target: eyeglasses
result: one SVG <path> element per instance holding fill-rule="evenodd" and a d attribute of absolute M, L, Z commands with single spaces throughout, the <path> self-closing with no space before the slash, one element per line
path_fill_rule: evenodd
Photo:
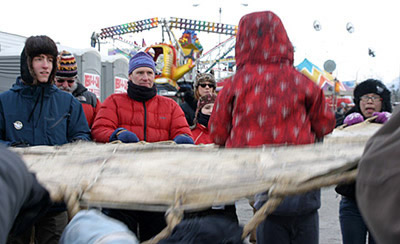
<path fill-rule="evenodd" d="M 74 83 L 75 81 L 75 79 L 67 79 L 69 80 L 65 79 L 56 78 L 56 82 L 60 83 L 64 83 L 66 81 L 69 83 Z"/>
<path fill-rule="evenodd" d="M 369 96 L 365 95 L 360 97 L 363 102 L 367 102 L 371 99 L 373 102 L 382 101 L 382 98 L 378 96 Z"/>
<path fill-rule="evenodd" d="M 197 85 L 200 86 L 203 88 L 205 88 L 207 86 L 210 88 L 215 88 L 215 85 L 213 84 L 209 84 L 204 83 Z"/>

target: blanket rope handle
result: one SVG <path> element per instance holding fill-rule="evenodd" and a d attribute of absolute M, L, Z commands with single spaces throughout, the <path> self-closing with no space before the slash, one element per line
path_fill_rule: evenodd
<path fill-rule="evenodd" d="M 242 238 L 243 240 L 263 221 L 267 218 L 267 216 L 273 212 L 283 200 L 285 196 L 294 195 L 304 193 L 324 187 L 345 183 L 349 183 L 354 182 L 357 175 L 358 169 L 355 169 L 350 171 L 342 173 L 338 175 L 333 175 L 325 177 L 316 178 L 305 183 L 300 186 L 295 186 L 287 184 L 282 184 L 276 185 L 270 189 L 269 194 L 269 198 L 267 202 L 257 211 L 247 224 L 243 228 Z"/>
<path fill-rule="evenodd" d="M 89 191 L 95 184 L 104 171 L 106 164 L 110 158 L 114 155 L 118 148 L 118 146 L 114 148 L 114 149 L 111 155 L 103 160 L 99 171 L 95 177 L 90 183 L 86 182 L 81 182 L 80 186 L 75 187 L 74 189 L 65 185 L 61 185 L 56 193 L 52 194 L 51 199 L 55 202 L 59 202 L 64 201 L 67 206 L 69 221 L 82 209 L 80 205 L 80 200 L 85 192 Z"/>
<path fill-rule="evenodd" d="M 163 239 L 167 238 L 172 232 L 173 229 L 180 223 L 183 218 L 184 212 L 181 207 L 182 204 L 184 200 L 184 192 L 179 190 L 178 189 L 175 193 L 175 197 L 174 204 L 171 208 L 168 209 L 166 213 L 166 217 L 167 227 L 162 230 L 161 232 L 151 239 L 147 241 L 143 242 L 143 244 L 153 244 L 157 243 Z"/>

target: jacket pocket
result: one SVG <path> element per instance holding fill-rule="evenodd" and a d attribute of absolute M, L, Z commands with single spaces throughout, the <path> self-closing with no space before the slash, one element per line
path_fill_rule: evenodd
<path fill-rule="evenodd" d="M 51 145 L 60 145 L 64 144 L 68 142 L 67 137 L 68 117 L 69 119 L 70 114 L 69 113 L 65 113 L 65 114 L 59 117 L 45 117 L 45 121 L 47 125 L 47 131 L 46 131 L 48 139 Z"/>

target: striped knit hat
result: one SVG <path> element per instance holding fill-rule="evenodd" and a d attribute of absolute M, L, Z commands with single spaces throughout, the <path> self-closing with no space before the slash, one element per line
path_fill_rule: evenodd
<path fill-rule="evenodd" d="M 56 73 L 56 77 L 75 77 L 77 74 L 77 66 L 75 58 L 70 52 L 64 50 L 60 53 L 58 63 L 58 68 Z"/>

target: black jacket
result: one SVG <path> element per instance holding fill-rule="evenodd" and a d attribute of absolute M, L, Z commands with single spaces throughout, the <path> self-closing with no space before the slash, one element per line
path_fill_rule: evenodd
<path fill-rule="evenodd" d="M 29 227 L 40 217 L 45 213 L 52 203 L 50 199 L 49 194 L 46 189 L 41 186 L 36 179 L 34 174 L 30 173 L 22 160 L 18 157 L 16 153 L 12 152 L 4 147 L 0 145 L 0 190 L 1 194 L 0 201 L 0 243 L 6 243 L 8 233 L 17 235 L 23 232 Z"/>
<path fill-rule="evenodd" d="M 186 92 L 184 97 L 184 101 L 185 101 L 181 106 L 181 108 L 183 111 L 185 115 L 185 117 L 190 127 L 194 125 L 195 112 L 197 108 L 197 101 L 194 97 L 192 90 L 191 92 Z"/>

